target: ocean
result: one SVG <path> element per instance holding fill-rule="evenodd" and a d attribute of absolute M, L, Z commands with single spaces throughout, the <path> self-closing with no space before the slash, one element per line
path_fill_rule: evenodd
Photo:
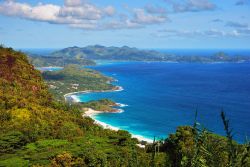
<path fill-rule="evenodd" d="M 97 120 L 130 132 L 136 135 L 140 135 L 151 140 L 154 136 L 159 139 L 166 138 L 170 133 L 174 133 L 178 126 L 189 125 L 193 125 L 194 123 L 196 108 L 198 112 L 198 122 L 204 127 L 213 132 L 221 135 L 225 135 L 224 129 L 220 115 L 222 108 L 226 114 L 234 133 L 234 139 L 240 142 L 244 142 L 246 137 L 250 135 L 250 63 L 218 63 L 210 64 L 188 63 L 140 62 L 117 62 L 113 63 L 105 63 L 91 68 L 99 71 L 118 80 L 114 84 L 124 87 L 124 91 L 97 93 L 81 94 L 77 97 L 83 102 L 105 98 L 111 99 L 118 103 L 124 104 L 122 113 L 102 114 L 94 116 Z"/>
<path fill-rule="evenodd" d="M 198 110 L 198 121 L 202 127 L 206 128 L 212 132 L 222 135 L 225 135 L 224 129 L 220 115 L 222 108 L 227 116 L 233 129 L 234 139 L 240 142 L 244 142 L 246 137 L 250 135 L 250 63 L 209 63 L 205 64 L 199 63 L 184 63 L 150 62 L 124 62 L 98 61 L 98 65 L 89 68 L 97 70 L 106 75 L 112 77 L 118 81 L 112 84 L 124 87 L 124 91 L 81 94 L 76 95 L 83 102 L 105 98 L 111 99 L 118 103 L 124 104 L 122 108 L 125 111 L 121 113 L 100 114 L 95 116 L 95 119 L 115 127 L 129 131 L 133 134 L 142 136 L 151 139 L 155 136 L 159 139 L 166 138 L 170 133 L 174 133 L 178 126 L 189 125 L 194 125 L 195 111 Z M 212 55 L 221 50 L 212 50 L 168 49 L 159 51 L 171 54 L 184 55 Z M 250 50 L 232 50 L 228 49 L 223 51 L 230 55 L 241 55 L 250 56 Z M 48 53 L 48 49 L 43 51 L 41 48 L 38 53 Z M 50 66 L 49 70 L 58 70 L 58 68 L 54 69 Z"/>

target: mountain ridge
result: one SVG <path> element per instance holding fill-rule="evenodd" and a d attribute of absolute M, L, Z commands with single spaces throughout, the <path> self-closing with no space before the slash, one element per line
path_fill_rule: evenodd
<path fill-rule="evenodd" d="M 186 56 L 164 53 L 154 50 L 150 50 L 140 49 L 133 47 L 124 46 L 120 47 L 110 46 L 108 47 L 100 45 L 89 45 L 85 47 L 80 47 L 76 46 L 65 48 L 51 53 L 50 56 L 57 57 L 61 57 L 80 58 L 90 60 L 105 60 L 128 61 L 161 61 L 179 62 L 198 63 L 202 63 L 225 62 L 239 62 L 250 61 L 250 56 L 229 56 L 223 52 L 219 52 L 213 55 L 209 56 L 200 55 Z"/>

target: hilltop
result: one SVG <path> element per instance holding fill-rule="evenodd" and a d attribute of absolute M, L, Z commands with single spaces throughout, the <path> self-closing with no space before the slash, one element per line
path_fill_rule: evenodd
<path fill-rule="evenodd" d="M 94 65 L 95 65 L 95 62 L 91 60 L 83 58 L 77 57 L 71 56 L 73 57 L 59 56 L 53 56 L 41 55 L 37 55 L 29 53 L 28 54 L 28 58 L 30 63 L 37 67 L 57 66 L 63 67 L 64 66 L 66 66 L 70 64 L 74 64 L 83 66 Z"/>
<path fill-rule="evenodd" d="M 79 47 L 73 46 L 75 47 L 69 47 L 52 53 L 51 56 L 77 57 L 86 58 L 84 59 L 99 60 L 101 59 L 106 60 L 117 60 L 146 61 L 152 61 L 156 60 L 161 61 L 165 59 L 165 55 L 161 53 L 154 51 L 140 50 L 136 48 L 131 48 L 127 46 L 119 47 L 107 47 L 99 45 L 92 45 L 94 46 Z"/>
<path fill-rule="evenodd" d="M 194 63 L 198 62 L 202 63 L 221 62 L 235 62 L 250 61 L 250 57 L 244 56 L 229 56 L 222 52 L 217 53 L 211 56 L 198 55 L 190 56 L 181 56 L 172 54 L 164 53 L 153 50 L 143 50 L 126 46 L 120 47 L 107 47 L 99 45 L 91 45 L 93 46 L 79 47 L 75 46 L 62 49 L 63 50 L 56 51 L 50 54 L 50 56 L 55 57 L 76 58 L 76 59 L 99 60 L 105 60 L 128 61 L 160 61 L 183 62 Z"/>
<path fill-rule="evenodd" d="M 28 58 L 30 63 L 37 67 L 54 66 L 58 66 L 62 67 L 66 66 L 70 64 L 75 64 L 83 66 L 87 66 L 96 65 L 95 60 L 100 60 L 123 61 L 154 61 L 173 62 L 196 63 L 207 63 L 226 62 L 230 62 L 234 63 L 241 62 L 250 62 L 250 56 L 244 56 L 238 55 L 232 56 L 228 55 L 223 52 L 219 52 L 214 54 L 210 56 L 204 55 L 190 55 L 190 56 L 170 54 L 157 51 L 153 50 L 144 50 L 133 47 L 124 46 L 122 47 L 115 47 L 113 46 L 109 47 L 98 45 L 91 45 L 84 47 L 79 47 L 75 46 L 73 47 L 69 47 L 53 52 L 47 55 L 39 55 L 28 53 Z"/>

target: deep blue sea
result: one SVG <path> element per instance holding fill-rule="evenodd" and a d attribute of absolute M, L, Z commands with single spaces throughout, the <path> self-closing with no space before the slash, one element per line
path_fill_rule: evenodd
<path fill-rule="evenodd" d="M 242 56 L 250 56 L 250 50 L 248 49 L 157 49 L 157 51 L 174 55 L 183 56 L 201 56 L 199 55 L 206 56 L 212 56 L 216 54 L 217 53 L 222 52 L 226 54 L 226 55 L 235 56 L 241 55 Z"/>
<path fill-rule="evenodd" d="M 125 112 L 117 114 L 102 114 L 95 116 L 95 119 L 120 128 L 129 131 L 134 134 L 143 136 L 151 139 L 155 136 L 159 138 L 166 137 L 171 133 L 174 133 L 177 127 L 183 125 L 193 125 L 195 116 L 195 110 L 198 109 L 198 120 L 201 125 L 218 134 L 225 135 L 222 122 L 220 117 L 220 113 L 223 107 L 233 129 L 234 137 L 237 141 L 241 142 L 245 141 L 246 136 L 250 137 L 250 63 L 218 63 L 210 64 L 188 63 L 138 62 L 121 62 L 99 61 L 97 66 L 89 68 L 95 69 L 118 80 L 115 84 L 124 87 L 123 91 L 116 92 L 94 93 L 78 95 L 81 100 L 85 102 L 91 100 L 106 98 L 110 98 L 118 103 L 126 104 L 127 106 L 122 108 Z M 212 55 L 220 51 L 223 51 L 230 55 L 250 55 L 250 50 L 184 50 L 169 49 L 160 51 L 172 54 L 183 55 Z M 50 50 L 34 50 L 38 53 L 48 53 Z M 49 70 L 59 70 L 50 68 Z"/>
<path fill-rule="evenodd" d="M 109 98 L 119 103 L 129 105 L 123 108 L 124 112 L 117 114 L 101 114 L 94 117 L 98 120 L 128 131 L 134 134 L 143 136 L 151 139 L 155 136 L 159 138 L 168 136 L 168 134 L 175 132 L 177 127 L 183 125 L 193 125 L 194 121 L 196 107 L 198 110 L 198 120 L 200 124 L 213 132 L 224 135 L 223 125 L 220 117 L 220 113 L 223 108 L 233 128 L 234 138 L 240 142 L 244 142 L 246 136 L 250 136 L 250 63 L 220 63 L 214 64 L 180 63 L 168 63 L 156 62 L 152 63 L 142 62 L 119 62 L 114 63 L 106 63 L 92 68 L 101 72 L 118 80 L 115 84 L 123 87 L 124 91 L 116 92 L 97 93 L 83 94 L 78 96 L 82 101 L 97 100 L 95 99 Z"/>

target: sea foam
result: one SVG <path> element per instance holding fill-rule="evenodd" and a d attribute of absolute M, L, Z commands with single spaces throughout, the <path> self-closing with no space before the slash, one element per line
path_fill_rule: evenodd
<path fill-rule="evenodd" d="M 122 108 L 125 107 L 129 106 L 127 104 L 117 103 L 115 104 Z"/>
<path fill-rule="evenodd" d="M 80 98 L 79 97 L 75 95 L 73 95 L 69 96 L 73 99 L 71 100 L 76 103 L 81 102 Z"/>

